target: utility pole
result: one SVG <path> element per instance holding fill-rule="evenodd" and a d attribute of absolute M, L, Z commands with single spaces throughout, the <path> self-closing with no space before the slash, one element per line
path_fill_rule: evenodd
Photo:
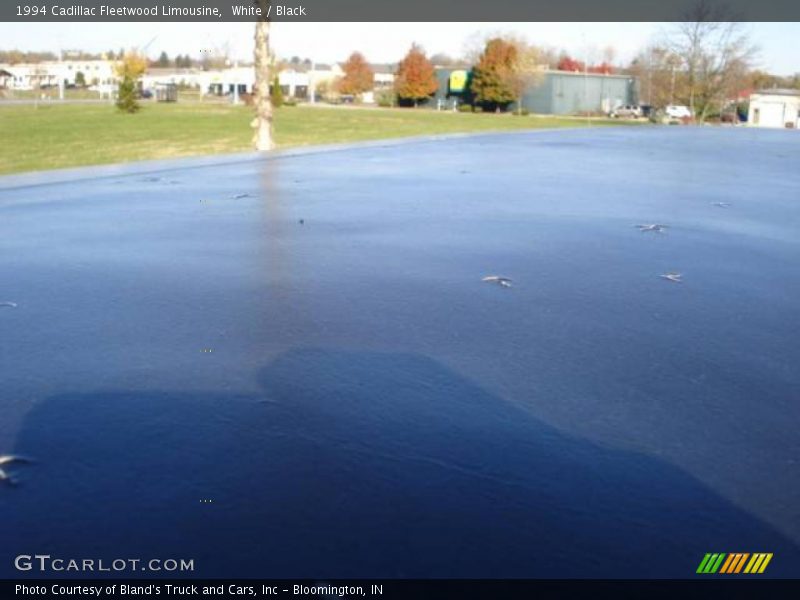
<path fill-rule="evenodd" d="M 63 65 L 63 49 L 59 49 L 59 54 L 59 100 L 62 101 L 64 100 L 64 88 Z"/>
<path fill-rule="evenodd" d="M 234 60 L 234 74 L 233 72 L 234 87 L 233 104 L 238 106 L 239 102 L 239 89 L 238 66 L 238 60 Z"/>
<path fill-rule="evenodd" d="M 590 116 L 588 96 L 588 66 L 585 62 L 584 69 L 584 101 L 586 108 L 586 119 L 587 125 L 590 125 Z"/>
<path fill-rule="evenodd" d="M 585 34 L 581 34 L 584 42 L 584 102 L 586 110 L 586 122 L 588 127 L 590 124 L 590 118 L 588 96 L 588 46 L 586 45 L 586 41 Z"/>
<path fill-rule="evenodd" d="M 310 97 L 310 103 L 315 105 L 316 101 L 316 88 L 314 79 L 314 75 L 316 68 L 316 63 L 312 59 L 311 68 L 309 72 L 308 78 Z"/>
<path fill-rule="evenodd" d="M 675 67 L 674 62 L 671 67 L 671 79 L 670 96 L 670 100 L 669 104 L 672 105 L 674 100 L 675 75 Z"/>

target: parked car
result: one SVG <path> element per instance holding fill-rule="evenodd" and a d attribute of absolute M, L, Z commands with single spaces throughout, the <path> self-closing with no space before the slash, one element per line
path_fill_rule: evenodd
<path fill-rule="evenodd" d="M 681 105 L 667 105 L 664 110 L 667 117 L 675 119 L 692 119 L 692 114 L 689 108 L 685 106 Z"/>
<path fill-rule="evenodd" d="M 611 111 L 609 115 L 613 118 L 638 118 L 642 117 L 642 110 L 640 106 L 636 105 L 623 105 L 618 107 Z"/>

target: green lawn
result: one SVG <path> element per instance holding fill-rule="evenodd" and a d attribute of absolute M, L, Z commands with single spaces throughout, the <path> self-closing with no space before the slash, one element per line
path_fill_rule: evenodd
<path fill-rule="evenodd" d="M 0 100 L 59 100 L 59 90 L 56 86 L 51 88 L 32 90 L 0 90 Z M 94 100 L 101 99 L 101 95 L 97 92 L 88 89 L 78 88 L 68 88 L 64 90 L 64 98 L 68 100 L 85 100 L 90 99 Z"/>
<path fill-rule="evenodd" d="M 164 158 L 244 151 L 250 150 L 252 108 L 241 106 L 188 103 L 148 104 L 137 114 L 122 114 L 109 104 L 73 105 L 0 105 L 0 174 L 27 171 Z M 422 110 L 303 107 L 282 107 L 275 112 L 276 143 L 283 147 L 460 132 L 501 131 L 540 128 L 586 126 L 586 121 L 581 119 L 485 114 L 465 114 Z M 593 120 L 592 125 L 620 124 L 617 120 Z"/>

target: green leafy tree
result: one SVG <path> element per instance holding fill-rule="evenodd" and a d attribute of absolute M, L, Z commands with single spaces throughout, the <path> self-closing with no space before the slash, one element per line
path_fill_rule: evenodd
<path fill-rule="evenodd" d="M 276 75 L 271 86 L 270 93 L 271 100 L 273 107 L 279 107 L 283 105 L 284 101 L 283 92 L 279 80 L 278 76 Z"/>
<path fill-rule="evenodd" d="M 518 54 L 517 45 L 501 38 L 493 38 L 487 42 L 485 48 L 473 70 L 471 84 L 471 91 L 475 102 L 485 110 L 497 110 L 504 109 L 518 97 L 513 83 Z"/>
<path fill-rule="evenodd" d="M 75 76 L 75 82 L 76 86 L 83 87 L 87 86 L 86 85 L 86 81 L 84 73 L 82 71 L 78 71 Z"/>
<path fill-rule="evenodd" d="M 124 54 L 121 60 L 115 67 L 116 73 L 120 80 L 116 105 L 120 111 L 130 113 L 134 113 L 139 110 L 137 81 L 145 71 L 147 66 L 147 59 L 142 55 L 133 51 Z"/>
<path fill-rule="evenodd" d="M 161 68 L 168 68 L 170 65 L 170 61 L 168 56 L 166 52 L 162 51 L 157 61 L 157 66 Z"/>
<path fill-rule="evenodd" d="M 135 81 L 129 77 L 123 77 L 119 83 L 118 92 L 118 96 L 116 104 L 117 108 L 122 112 L 133 113 L 137 112 L 140 108 L 137 97 L 138 95 Z"/>
<path fill-rule="evenodd" d="M 405 57 L 399 64 L 395 80 L 395 91 L 399 99 L 411 102 L 416 106 L 420 100 L 428 98 L 436 91 L 438 86 L 433 65 L 427 58 L 422 48 L 414 43 Z"/>

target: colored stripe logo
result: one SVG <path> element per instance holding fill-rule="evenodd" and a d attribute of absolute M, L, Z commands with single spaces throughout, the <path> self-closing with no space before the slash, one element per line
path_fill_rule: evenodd
<path fill-rule="evenodd" d="M 764 572 L 767 566 L 773 557 L 773 553 L 706 553 L 696 571 L 697 574 L 714 574 L 719 572 L 721 574 L 760 574 Z"/>

